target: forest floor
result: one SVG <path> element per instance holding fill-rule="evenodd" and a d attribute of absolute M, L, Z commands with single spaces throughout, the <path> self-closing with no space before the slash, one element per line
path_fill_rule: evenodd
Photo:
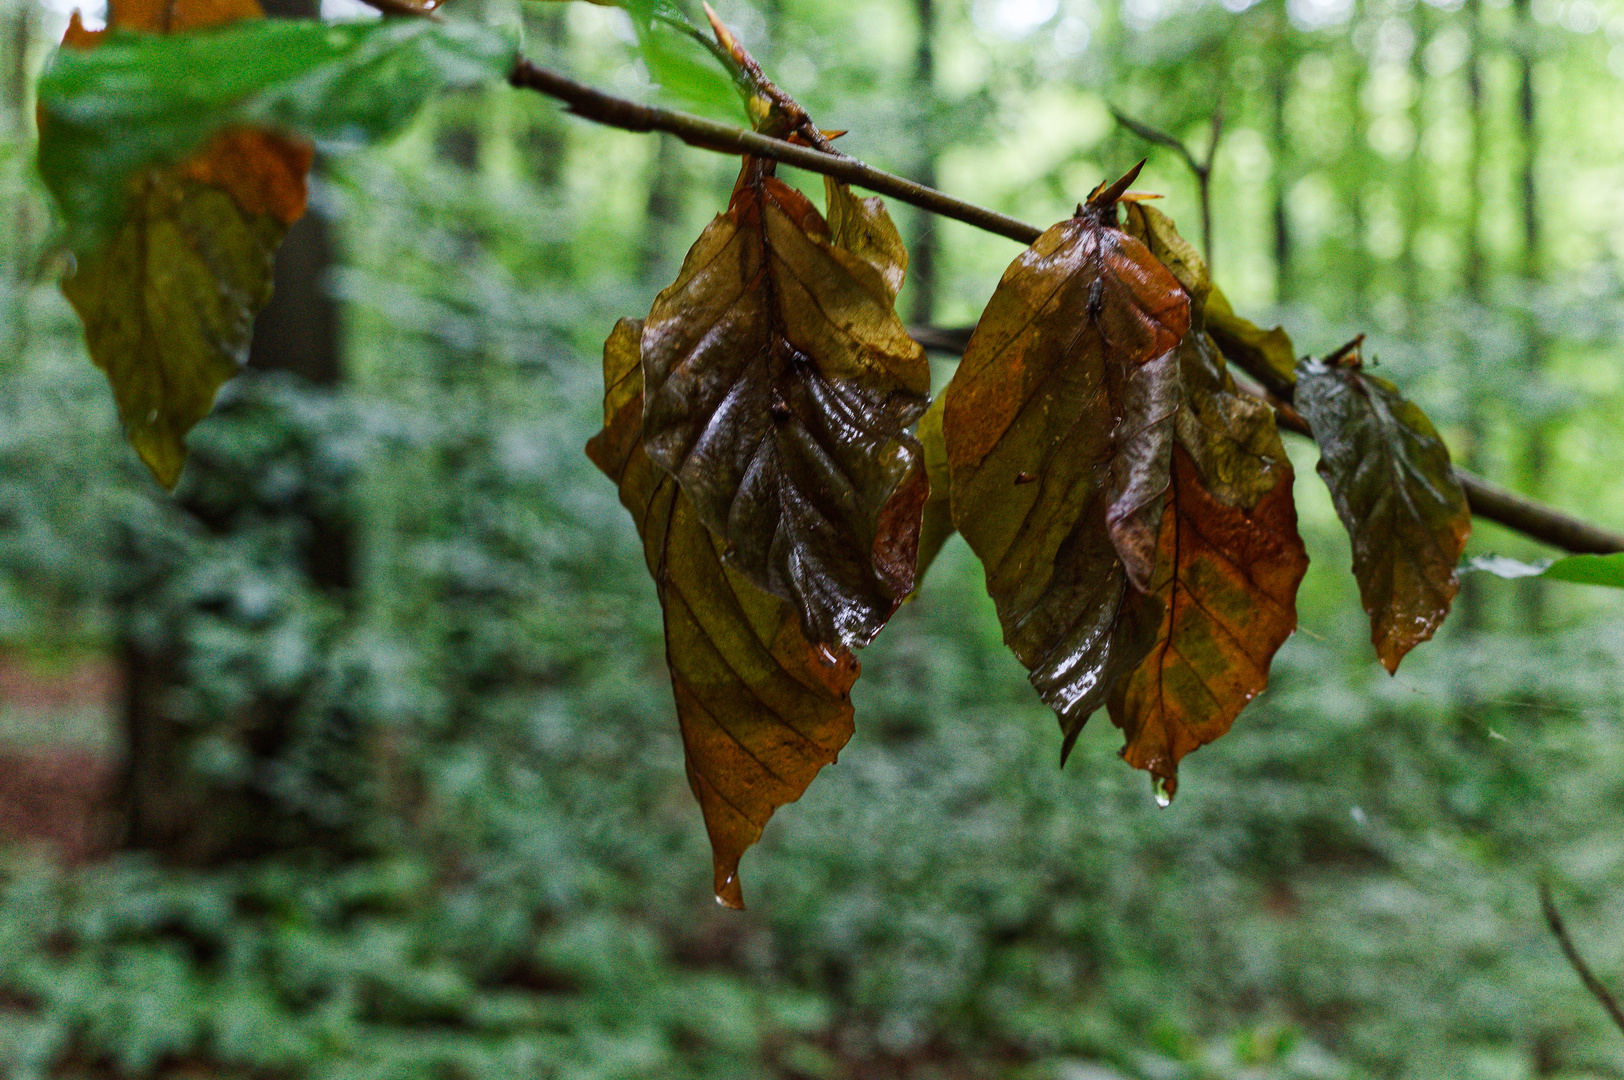
<path fill-rule="evenodd" d="M 37 843 L 51 847 L 65 862 L 78 863 L 103 850 L 101 823 L 115 773 L 112 710 L 121 686 L 117 666 L 111 658 L 94 656 L 43 659 L 21 652 L 0 652 L 0 843 Z"/>

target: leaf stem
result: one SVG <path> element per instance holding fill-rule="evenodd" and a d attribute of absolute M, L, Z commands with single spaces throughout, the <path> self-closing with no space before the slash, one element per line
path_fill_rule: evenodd
<path fill-rule="evenodd" d="M 749 131 L 735 126 L 610 95 L 520 57 L 509 74 L 509 84 L 559 99 L 583 119 L 633 132 L 667 132 L 698 148 L 728 154 L 751 154 L 841 180 L 1025 245 L 1035 240 L 1043 231 L 1027 223 L 881 170 L 843 154 L 831 153 Z M 1576 553 L 1624 553 L 1624 535 L 1572 516 L 1494 484 L 1456 466 L 1455 473 L 1465 491 L 1473 514 L 1549 545 Z M 945 351 L 961 351 L 969 330 L 918 327 L 912 331 L 922 344 Z M 1242 366 L 1263 388 L 1289 407 L 1293 398 L 1294 384 L 1263 365 Z M 1297 430 L 1286 410 L 1278 410 L 1286 429 Z"/>

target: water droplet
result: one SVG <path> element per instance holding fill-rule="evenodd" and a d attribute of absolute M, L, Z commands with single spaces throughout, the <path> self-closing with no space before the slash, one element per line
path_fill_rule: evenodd
<path fill-rule="evenodd" d="M 1349 808 L 1350 816 L 1355 823 L 1361 826 L 1366 825 L 1368 820 L 1366 813 L 1359 805 L 1354 805 Z"/>
<path fill-rule="evenodd" d="M 1153 797 L 1160 808 L 1168 808 L 1171 804 L 1173 797 L 1173 791 L 1166 778 L 1161 776 L 1154 776 L 1152 783 Z"/>

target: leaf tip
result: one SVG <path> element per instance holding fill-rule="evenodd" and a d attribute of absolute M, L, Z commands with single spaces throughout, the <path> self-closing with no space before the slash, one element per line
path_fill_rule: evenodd
<path fill-rule="evenodd" d="M 1148 159 L 1142 159 L 1115 182 L 1108 185 L 1103 184 L 1090 195 L 1087 206 L 1100 209 L 1114 206 L 1117 202 L 1128 190 L 1137 178 Z"/>
<path fill-rule="evenodd" d="M 736 868 L 728 870 L 718 864 L 716 871 L 714 895 L 719 906 L 733 910 L 745 910 L 746 906 L 743 899 L 742 887 L 739 881 Z"/>
<path fill-rule="evenodd" d="M 1079 724 L 1065 734 L 1060 755 L 1060 768 L 1064 769 L 1082 731 L 1083 724 Z"/>
<path fill-rule="evenodd" d="M 1166 809 L 1170 806 L 1176 794 L 1177 788 L 1176 776 L 1154 773 L 1152 777 L 1152 792 L 1154 800 L 1159 808 Z"/>

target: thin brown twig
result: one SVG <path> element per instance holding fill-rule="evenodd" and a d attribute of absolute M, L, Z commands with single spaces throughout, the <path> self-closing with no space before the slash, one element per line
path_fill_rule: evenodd
<path fill-rule="evenodd" d="M 752 154 L 844 181 L 1027 245 L 1043 232 L 1030 224 L 872 167 L 857 159 L 766 136 L 735 126 L 610 95 L 570 79 L 521 57 L 510 72 L 509 82 L 517 88 L 536 91 L 564 102 L 571 112 L 587 120 L 634 132 L 667 132 L 698 148 L 729 154 Z M 1575 553 L 1624 553 L 1624 535 L 1590 523 L 1493 484 L 1462 469 L 1454 469 L 1474 514 L 1544 543 Z M 915 332 L 923 344 L 946 351 L 962 351 L 968 330 L 919 328 Z M 1295 388 L 1278 374 L 1260 365 L 1243 367 L 1266 390 L 1289 407 Z M 1289 410 L 1277 410 L 1288 430 L 1298 429 Z"/>
<path fill-rule="evenodd" d="M 1043 231 L 1010 216 L 960 200 L 934 189 L 878 169 L 843 154 L 827 152 L 681 112 L 641 104 L 604 93 L 520 58 L 511 70 L 508 81 L 515 87 L 537 91 L 565 102 L 571 112 L 587 120 L 636 132 L 663 131 L 699 148 L 730 154 L 752 154 L 848 182 L 1025 245 L 1032 243 Z"/>
<path fill-rule="evenodd" d="M 1196 180 L 1202 227 L 1202 251 L 1210 271 L 1213 260 L 1212 252 L 1213 248 L 1211 202 L 1211 180 L 1218 148 L 1223 134 L 1224 116 L 1221 98 L 1215 106 L 1210 119 L 1210 140 L 1204 159 L 1198 160 L 1191 149 L 1182 141 L 1168 133 L 1133 119 L 1113 106 L 1110 110 L 1117 122 L 1146 141 L 1169 148 L 1179 153 Z"/>
<path fill-rule="evenodd" d="M 1601 1005 L 1621 1032 L 1624 1033 L 1624 1012 L 1605 985 L 1595 976 L 1576 948 L 1555 905 L 1548 880 L 1542 879 L 1539 886 L 1540 900 L 1545 919 L 1566 958 L 1587 990 Z"/>

